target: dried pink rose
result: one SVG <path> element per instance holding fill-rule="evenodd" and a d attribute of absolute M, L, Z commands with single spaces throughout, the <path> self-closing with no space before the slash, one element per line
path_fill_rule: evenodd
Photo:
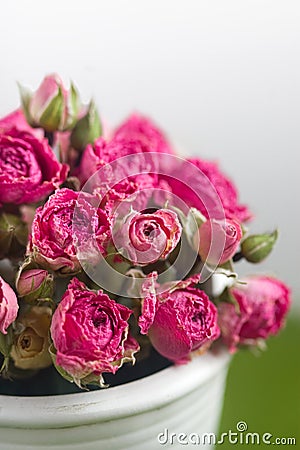
<path fill-rule="evenodd" d="M 205 217 L 220 219 L 220 209 L 217 205 L 217 210 L 215 216 L 215 201 L 212 189 L 213 186 L 224 209 L 226 218 L 235 218 L 241 222 L 247 221 L 251 218 L 251 214 L 247 207 L 239 203 L 237 190 L 233 182 L 222 173 L 217 165 L 212 162 L 194 158 L 185 160 L 191 163 L 205 175 L 205 179 L 201 180 L 203 187 L 196 190 L 194 188 L 197 182 L 195 179 L 195 174 L 188 170 L 187 166 L 178 164 L 174 169 L 173 177 L 165 177 L 172 189 L 172 192 L 185 202 L 188 206 L 197 208 Z"/>
<path fill-rule="evenodd" d="M 155 286 L 155 274 L 150 274 L 145 281 L 143 288 L 142 311 L 139 320 L 139 324 L 142 334 L 148 334 L 154 348 L 161 354 L 167 358 L 177 363 L 186 363 L 189 359 L 189 354 L 193 351 L 201 349 L 206 349 L 213 341 L 217 339 L 220 333 L 217 323 L 217 309 L 202 290 L 189 286 L 199 281 L 199 275 L 178 283 L 170 289 L 165 291 L 163 286 L 159 287 Z"/>
<path fill-rule="evenodd" d="M 132 312 L 129 308 L 117 303 L 101 291 L 96 292 L 88 290 L 86 286 L 77 279 L 73 277 L 61 302 L 58 306 L 53 316 L 51 328 L 51 334 L 56 352 L 56 364 L 61 367 L 76 380 L 80 380 L 92 374 L 97 377 L 101 377 L 102 373 L 107 372 L 115 373 L 124 362 L 134 362 L 134 354 L 139 348 L 138 343 L 129 336 L 129 329 L 128 320 Z"/>
<path fill-rule="evenodd" d="M 35 128 L 35 129 L 31 127 L 28 123 L 22 110 L 20 109 L 14 111 L 8 115 L 0 119 L 0 134 L 4 133 L 8 130 L 15 128 L 19 131 L 23 131 L 28 132 L 32 134 L 38 138 L 43 138 L 44 134 L 42 129 Z"/>
<path fill-rule="evenodd" d="M 105 252 L 104 246 L 110 236 L 110 222 L 106 213 L 102 210 L 95 207 L 90 203 L 93 199 L 88 196 L 79 195 L 77 192 L 64 188 L 55 192 L 48 200 L 43 207 L 38 208 L 36 212 L 32 227 L 31 241 L 29 246 L 28 253 L 32 253 L 35 261 L 43 267 L 63 273 L 74 273 L 82 268 L 78 259 L 78 248 L 92 259 Z M 95 247 L 84 248 L 85 242 L 90 245 L 91 239 L 91 235 L 94 239 Z M 73 223 L 73 216 L 76 207 L 77 212 L 76 217 L 78 223 Z"/>
<path fill-rule="evenodd" d="M 163 153 L 174 154 L 174 152 L 163 133 L 150 119 L 143 116 L 139 114 L 132 114 L 129 118 L 120 125 L 115 132 L 113 138 L 117 140 L 138 140 L 142 142 L 144 146 L 144 151 L 156 152 Z"/>
<path fill-rule="evenodd" d="M 39 140 L 29 133 L 12 129 L 0 135 L 0 203 L 13 203 L 17 204 L 28 203 L 34 203 L 42 200 L 58 187 L 65 181 L 68 170 L 68 166 L 58 162 L 52 150 L 45 139 Z"/>
<path fill-rule="evenodd" d="M 196 247 L 203 262 L 206 262 L 210 264 L 222 264 L 232 258 L 238 248 L 242 235 L 242 230 L 240 225 L 235 219 L 227 219 L 223 221 L 220 221 L 212 219 L 205 222 L 201 225 L 196 235 L 194 240 Z"/>
<path fill-rule="evenodd" d="M 125 140 L 117 139 L 107 142 L 101 137 L 94 141 L 93 145 L 89 144 L 84 151 L 81 161 L 80 168 L 78 172 L 78 176 L 83 184 L 96 172 L 104 166 L 113 162 L 120 158 L 130 155 L 134 155 L 145 153 L 146 148 L 142 142 L 138 140 Z M 141 154 L 138 158 L 134 159 L 134 157 L 128 160 L 127 164 L 131 163 L 135 164 L 136 160 L 140 167 L 144 162 L 146 167 L 141 167 L 141 173 L 146 173 L 147 168 L 146 164 L 149 165 L 150 158 L 146 159 L 147 157 L 143 158 Z"/>
<path fill-rule="evenodd" d="M 282 327 L 291 302 L 290 292 L 287 286 L 283 283 L 275 278 L 263 276 L 258 276 L 247 279 L 247 285 L 237 287 L 231 290 L 231 292 L 237 304 L 221 302 L 218 308 L 219 316 L 219 324 L 224 342 L 227 344 L 231 352 L 236 351 L 238 345 L 256 345 L 258 339 L 265 339 L 271 335 L 275 335 Z"/>
<path fill-rule="evenodd" d="M 0 330 L 2 334 L 7 334 L 7 329 L 16 319 L 19 307 L 16 295 L 12 288 L 5 282 L 0 275 Z"/>
<path fill-rule="evenodd" d="M 101 207 L 105 207 L 110 213 L 123 202 L 126 210 L 130 209 L 130 205 L 137 210 L 145 209 L 148 201 L 153 192 L 153 188 L 157 187 L 157 177 L 155 167 L 155 163 L 149 154 L 143 154 L 143 145 L 138 141 L 113 141 L 106 143 L 103 138 L 98 138 L 93 145 L 88 145 L 84 151 L 79 170 L 77 175 L 83 184 L 89 179 L 89 192 L 97 193 L 100 199 Z"/>
<path fill-rule="evenodd" d="M 156 262 L 159 259 L 166 259 L 170 253 L 174 250 L 180 239 L 182 229 L 176 213 L 167 209 L 161 209 L 151 213 L 145 213 L 133 212 L 127 216 L 122 224 L 114 237 L 114 242 L 117 248 L 122 252 L 124 256 L 135 264 L 144 265 Z"/>

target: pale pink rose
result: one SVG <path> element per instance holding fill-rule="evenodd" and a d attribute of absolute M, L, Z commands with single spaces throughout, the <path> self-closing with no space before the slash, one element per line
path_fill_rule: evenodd
<path fill-rule="evenodd" d="M 217 205 L 213 188 L 218 196 L 227 218 L 235 218 L 241 222 L 247 221 L 251 218 L 251 214 L 247 207 L 239 203 L 237 189 L 231 180 L 224 175 L 220 170 L 217 164 L 212 162 L 194 158 L 185 160 L 200 170 L 199 175 L 195 175 L 192 170 L 188 169 L 187 165 L 178 164 L 174 167 L 172 177 L 165 177 L 169 184 L 173 193 L 186 203 L 188 206 L 197 208 L 205 217 L 212 218 L 221 219 L 222 213 L 219 206 Z M 201 175 L 200 171 L 204 174 L 205 178 L 201 179 L 202 187 L 197 185 L 197 179 Z M 196 190 L 194 186 L 198 186 Z"/>
<path fill-rule="evenodd" d="M 16 319 L 19 307 L 16 295 L 12 288 L 4 281 L 2 277 L 0 277 L 0 330 L 2 334 L 7 334 L 7 329 Z"/>
<path fill-rule="evenodd" d="M 78 114 L 78 106 L 77 104 L 74 110 L 74 104 L 77 103 L 77 98 L 71 99 L 71 93 L 65 87 L 59 75 L 55 74 L 52 74 L 45 77 L 38 89 L 32 95 L 26 107 L 26 113 L 32 126 L 39 126 L 50 132 L 58 130 L 62 131 L 68 129 L 74 122 Z M 76 96 L 75 92 L 72 94 Z"/>
<path fill-rule="evenodd" d="M 39 140 L 29 133 L 20 131 L 14 128 L 0 135 L 0 203 L 12 203 L 16 204 L 29 203 L 34 203 L 42 200 L 61 185 L 65 181 L 68 170 L 68 166 L 58 162 L 46 139 Z"/>
<path fill-rule="evenodd" d="M 195 237 L 194 241 L 202 261 L 211 264 L 221 265 L 233 257 L 239 245 L 242 235 L 242 230 L 240 225 L 235 219 L 227 219 L 223 221 L 220 221 L 212 219 L 205 222 L 201 225 Z"/>
<path fill-rule="evenodd" d="M 291 301 L 289 288 L 283 283 L 275 278 L 263 276 L 256 276 L 246 280 L 247 284 L 236 287 L 230 291 L 237 304 L 222 302 L 218 305 L 219 317 L 219 324 L 224 342 L 227 344 L 231 352 L 236 351 L 238 345 L 256 345 L 259 339 L 265 339 L 271 335 L 275 335 L 281 329 L 284 324 L 286 315 L 290 306 Z"/>
<path fill-rule="evenodd" d="M 53 316 L 51 328 L 51 334 L 56 352 L 56 364 L 61 367 L 77 381 L 92 374 L 99 377 L 105 372 L 115 373 L 124 362 L 134 361 L 134 354 L 139 348 L 138 343 L 129 336 L 129 327 L 128 320 L 132 313 L 130 309 L 114 301 L 101 291 L 96 292 L 88 290 L 86 286 L 77 279 L 73 278 Z"/>
<path fill-rule="evenodd" d="M 148 334 L 154 348 L 165 357 L 177 363 L 184 363 L 188 361 L 190 353 L 196 350 L 207 349 L 213 341 L 217 339 L 220 333 L 217 323 L 217 310 L 215 306 L 204 292 L 198 288 L 192 287 L 190 285 L 199 282 L 199 275 L 178 283 L 175 287 L 165 290 L 164 286 L 159 287 L 155 285 L 155 275 L 151 274 L 146 280 L 143 289 L 142 311 L 139 320 L 139 324 L 142 334 Z M 159 293 L 162 289 L 165 292 Z"/>
<path fill-rule="evenodd" d="M 166 259 L 176 246 L 180 239 L 182 228 L 178 219 L 177 214 L 170 210 L 165 209 L 161 209 L 152 213 L 145 213 L 133 212 L 125 217 L 124 221 L 117 225 L 119 228 L 114 237 L 114 243 L 117 249 L 121 251 L 125 257 L 135 264 L 144 265 L 153 263 L 160 259 Z"/>
<path fill-rule="evenodd" d="M 150 119 L 139 114 L 133 114 L 118 127 L 113 136 L 114 139 L 121 140 L 137 140 L 141 141 L 144 145 L 144 151 L 174 154 L 174 152 L 166 138 L 163 133 Z"/>
<path fill-rule="evenodd" d="M 93 206 L 90 202 L 91 198 L 87 196 L 79 196 L 78 192 L 63 188 L 55 192 L 48 200 L 43 207 L 37 209 L 32 226 L 31 240 L 28 251 L 41 266 L 53 270 L 57 270 L 63 273 L 73 273 L 80 270 L 81 266 L 78 257 L 78 250 L 77 245 L 82 244 L 81 251 L 89 253 L 85 257 L 91 256 L 91 260 L 101 254 L 105 253 L 105 245 L 110 236 L 110 223 L 106 213 L 102 210 Z M 84 248 L 84 242 L 88 245 L 91 241 L 93 235 L 95 247 Z M 73 219 L 75 208 L 77 208 L 77 219 L 80 223 L 73 223 Z"/>
<path fill-rule="evenodd" d="M 47 292 L 50 293 L 53 281 L 53 276 L 48 273 L 48 271 L 40 269 L 30 269 L 22 272 L 18 278 L 16 282 L 16 288 L 20 297 L 31 297 L 35 299 L 41 298 L 45 298 Z"/>

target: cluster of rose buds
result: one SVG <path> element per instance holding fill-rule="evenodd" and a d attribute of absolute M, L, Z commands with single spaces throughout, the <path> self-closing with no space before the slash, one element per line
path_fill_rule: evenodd
<path fill-rule="evenodd" d="M 239 279 L 233 264 L 242 259 L 256 264 L 267 257 L 276 242 L 277 232 L 251 235 L 245 225 L 253 217 L 247 206 L 240 203 L 236 187 L 215 163 L 201 159 L 179 158 L 164 135 L 153 122 L 136 113 L 114 130 L 104 132 L 94 101 L 84 106 L 73 83 L 68 90 L 58 75 L 48 75 L 34 93 L 20 86 L 22 108 L 0 120 L 0 260 L 0 323 L 0 351 L 3 357 L 2 370 L 14 377 L 14 368 L 30 373 L 53 364 L 64 378 L 81 386 L 95 383 L 105 387 L 105 373 L 114 373 L 126 362 L 134 363 L 143 346 L 152 347 L 165 358 L 177 364 L 187 363 L 193 355 L 226 346 L 232 353 L 242 346 L 256 346 L 283 327 L 290 304 L 290 290 L 279 280 L 265 275 Z M 210 289 L 207 280 L 215 274 L 229 278 L 226 286 L 219 292 Z"/>

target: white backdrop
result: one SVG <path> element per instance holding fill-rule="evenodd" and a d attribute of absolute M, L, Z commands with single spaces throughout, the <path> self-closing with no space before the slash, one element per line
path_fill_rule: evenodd
<path fill-rule="evenodd" d="M 187 154 L 195 154 L 220 161 L 223 168 L 239 185 L 242 200 L 250 204 L 257 217 L 253 224 L 253 231 L 271 230 L 278 226 L 281 231 L 280 240 L 272 256 L 263 265 L 246 267 L 251 272 L 258 270 L 274 273 L 292 286 L 296 297 L 300 298 L 299 266 L 300 220 L 299 179 L 300 159 L 300 3 L 296 0 L 225 0 L 215 1 L 193 0 L 107 0 L 63 1 L 11 0 L 1 6 L 0 47 L 1 55 L 0 90 L 0 114 L 4 115 L 18 105 L 17 81 L 36 87 L 46 73 L 57 71 L 66 79 L 73 78 L 86 99 L 93 94 L 102 114 L 110 124 L 114 125 L 135 109 L 152 116 L 168 134 L 172 141 L 185 150 Z"/>

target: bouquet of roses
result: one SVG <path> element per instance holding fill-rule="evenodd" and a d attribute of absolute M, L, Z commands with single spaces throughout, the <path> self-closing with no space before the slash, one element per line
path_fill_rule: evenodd
<path fill-rule="evenodd" d="M 251 218 L 250 210 L 239 202 L 236 188 L 215 163 L 196 158 L 186 159 L 177 155 L 161 131 L 148 119 L 136 113 L 113 131 L 103 127 L 94 102 L 83 105 L 73 84 L 67 90 L 56 74 L 45 78 L 35 93 L 20 87 L 22 107 L 0 120 L 0 260 L 0 351 L 3 356 L 2 373 L 13 377 L 15 369 L 29 373 L 53 365 L 64 378 L 81 386 L 96 383 L 104 387 L 106 373 L 115 373 L 126 362 L 134 363 L 136 357 L 147 357 L 147 349 L 152 347 L 165 358 L 177 364 L 187 363 L 193 355 L 226 345 L 231 353 L 243 346 L 260 346 L 268 336 L 276 334 L 283 325 L 290 303 L 289 289 L 280 281 L 268 276 L 254 276 L 240 280 L 233 265 L 242 258 L 256 264 L 268 256 L 277 238 L 277 232 L 251 235 L 245 225 Z"/>

